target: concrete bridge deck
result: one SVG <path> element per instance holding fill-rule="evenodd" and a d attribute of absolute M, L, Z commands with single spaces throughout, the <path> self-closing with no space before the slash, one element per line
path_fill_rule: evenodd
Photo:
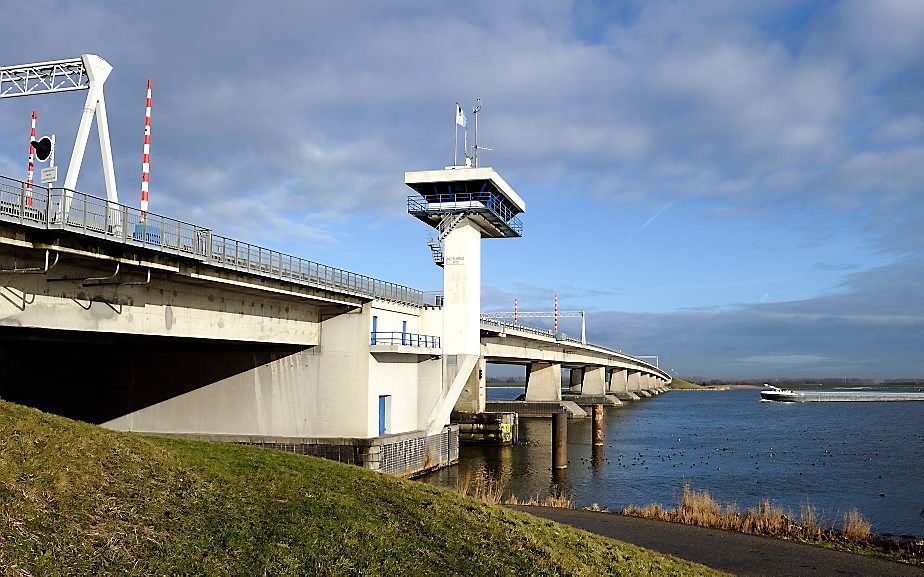
<path fill-rule="evenodd" d="M 607 367 L 637 370 L 669 382 L 671 378 L 667 372 L 654 365 L 621 351 L 569 338 L 561 338 L 547 331 L 527 326 L 482 318 L 481 323 L 483 353 L 489 362 L 517 364 L 541 361 L 554 362 L 570 368 L 596 364 Z"/>
<path fill-rule="evenodd" d="M 658 367 L 621 351 L 558 336 L 539 329 L 483 318 L 481 322 L 483 359 L 490 363 L 527 365 L 528 369 L 525 401 L 541 402 L 561 401 L 561 368 L 570 369 L 570 394 L 567 399 L 584 405 L 593 403 L 618 404 L 620 400 L 636 400 L 640 397 L 650 397 L 664 390 L 671 381 L 670 375 Z M 606 401 L 607 396 L 614 400 Z"/>

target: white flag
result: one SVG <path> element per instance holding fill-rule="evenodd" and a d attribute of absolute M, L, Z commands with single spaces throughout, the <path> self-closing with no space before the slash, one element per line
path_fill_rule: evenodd
<path fill-rule="evenodd" d="M 466 127 L 466 119 L 464 111 L 462 107 L 457 103 L 456 106 L 456 124 L 463 127 Z"/>

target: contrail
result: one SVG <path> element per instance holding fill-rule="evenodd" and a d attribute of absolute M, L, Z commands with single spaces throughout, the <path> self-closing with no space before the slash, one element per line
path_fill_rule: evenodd
<path fill-rule="evenodd" d="M 672 206 L 676 201 L 670 201 L 645 222 L 640 228 L 639 230 L 643 230 L 664 212 Z"/>

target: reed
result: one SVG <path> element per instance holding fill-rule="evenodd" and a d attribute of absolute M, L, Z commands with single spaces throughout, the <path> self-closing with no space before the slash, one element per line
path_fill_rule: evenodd
<path fill-rule="evenodd" d="M 473 471 L 469 471 L 463 476 L 459 478 L 457 485 L 457 492 L 461 494 L 477 499 L 489 504 L 500 504 L 509 484 L 509 474 L 503 474 L 499 477 L 492 475 L 483 467 Z"/>
<path fill-rule="evenodd" d="M 623 514 L 633 516 L 749 533 L 814 541 L 835 541 L 840 540 L 856 544 L 868 544 L 873 536 L 870 524 L 856 508 L 843 515 L 840 530 L 836 530 L 831 522 L 831 529 L 824 529 L 816 507 L 806 503 L 802 506 L 798 516 L 766 499 L 761 500 L 758 504 L 742 513 L 735 502 L 723 506 L 706 491 L 695 490 L 686 482 L 678 505 L 672 508 L 665 508 L 659 504 L 652 504 L 644 507 L 628 506 L 623 510 Z"/>
<path fill-rule="evenodd" d="M 573 509 L 574 507 L 573 501 L 567 495 L 561 494 L 559 495 L 551 494 L 541 498 L 538 494 L 527 499 L 521 500 L 511 494 L 503 503 L 507 505 L 539 506 L 556 508 Z"/>
<path fill-rule="evenodd" d="M 843 535 L 847 540 L 852 541 L 863 542 L 869 540 L 872 533 L 871 528 L 871 524 L 865 519 L 855 507 L 843 515 L 841 529 Z"/>
<path fill-rule="evenodd" d="M 800 513 L 800 520 L 802 532 L 806 539 L 813 540 L 821 540 L 823 532 L 818 520 L 818 513 L 816 508 L 810 504 L 806 503 L 801 506 Z"/>

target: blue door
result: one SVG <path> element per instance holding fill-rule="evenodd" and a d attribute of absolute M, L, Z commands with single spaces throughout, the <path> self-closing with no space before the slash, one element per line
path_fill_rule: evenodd
<path fill-rule="evenodd" d="M 402 324 L 401 344 L 406 346 L 407 342 L 407 321 L 403 321 Z"/>
<path fill-rule="evenodd" d="M 375 345 L 377 342 L 376 336 L 377 330 L 377 316 L 373 314 L 372 319 L 371 342 L 372 345 Z"/>
<path fill-rule="evenodd" d="M 384 435 L 386 431 L 387 425 L 387 404 L 388 396 L 379 396 L 379 428 L 378 435 Z"/>

